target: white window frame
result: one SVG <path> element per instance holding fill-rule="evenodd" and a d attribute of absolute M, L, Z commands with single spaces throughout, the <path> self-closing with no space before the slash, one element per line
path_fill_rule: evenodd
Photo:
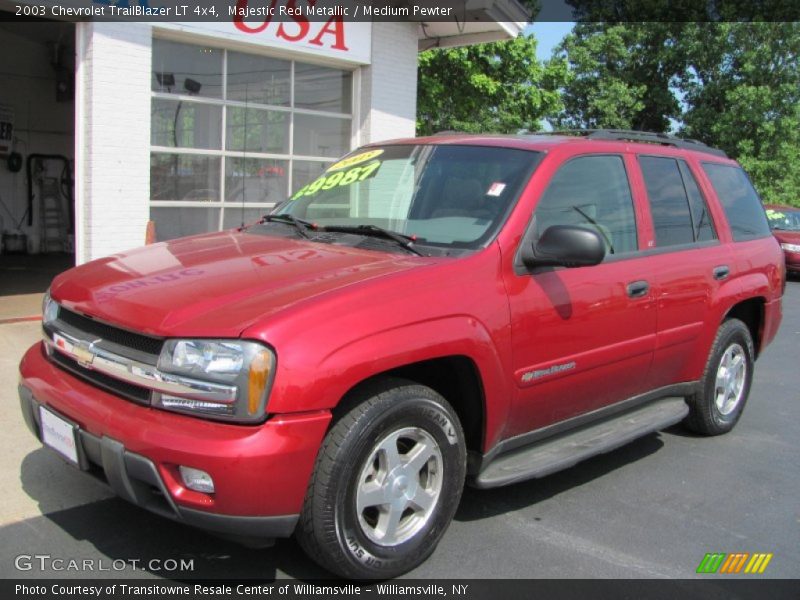
<path fill-rule="evenodd" d="M 288 162 L 286 198 L 292 193 L 294 161 L 318 162 L 323 165 L 332 164 L 337 158 L 294 154 L 294 115 L 318 116 L 351 121 L 349 149 L 353 148 L 358 135 L 357 117 L 360 113 L 359 78 L 359 68 L 343 68 L 340 64 L 331 65 L 270 54 L 255 48 L 251 50 L 214 45 L 222 53 L 222 99 L 174 93 L 151 91 L 150 100 L 166 100 L 217 106 L 221 106 L 221 136 L 220 149 L 206 149 L 150 145 L 150 154 L 209 156 L 220 159 L 219 200 L 214 202 L 148 199 L 149 208 L 206 208 L 219 209 L 217 232 L 224 228 L 225 209 L 248 209 L 257 208 L 268 209 L 274 207 L 276 203 L 250 202 L 225 202 L 226 184 L 226 159 L 231 158 L 282 160 Z M 227 68 L 229 52 L 257 55 L 288 61 L 290 65 L 290 90 L 289 107 L 231 100 L 227 100 L 228 86 Z M 289 148 L 286 154 L 227 150 L 227 107 L 264 110 L 289 113 Z M 295 107 L 295 66 L 297 62 L 347 71 L 351 71 L 351 113 L 345 113 L 322 111 Z M 161 40 L 190 45 L 213 45 L 194 38 L 186 39 L 169 35 L 165 36 L 154 36 L 154 40 Z"/>

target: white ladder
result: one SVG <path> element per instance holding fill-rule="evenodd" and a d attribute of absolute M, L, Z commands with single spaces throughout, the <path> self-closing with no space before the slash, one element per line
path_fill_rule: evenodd
<path fill-rule="evenodd" d="M 54 252 L 65 251 L 67 247 L 67 225 L 65 218 L 60 187 L 60 179 L 55 177 L 40 177 L 40 191 L 41 195 L 40 206 L 40 220 L 41 252 Z"/>

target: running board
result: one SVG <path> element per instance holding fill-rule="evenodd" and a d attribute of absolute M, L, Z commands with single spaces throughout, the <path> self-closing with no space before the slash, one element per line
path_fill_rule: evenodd
<path fill-rule="evenodd" d="M 679 422 L 688 414 L 689 409 L 684 398 L 670 398 L 659 400 L 610 419 L 559 435 L 499 456 L 489 463 L 473 481 L 473 485 L 478 488 L 493 488 L 529 479 L 539 478 L 572 466 L 583 460 L 615 449 L 649 433 L 663 429 Z"/>

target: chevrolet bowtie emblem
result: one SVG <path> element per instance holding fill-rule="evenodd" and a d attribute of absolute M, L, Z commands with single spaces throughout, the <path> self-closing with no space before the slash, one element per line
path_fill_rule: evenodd
<path fill-rule="evenodd" d="M 75 345 L 72 350 L 73 354 L 76 358 L 81 366 L 88 367 L 91 365 L 96 355 L 91 350 L 90 344 L 81 344 L 79 345 Z"/>

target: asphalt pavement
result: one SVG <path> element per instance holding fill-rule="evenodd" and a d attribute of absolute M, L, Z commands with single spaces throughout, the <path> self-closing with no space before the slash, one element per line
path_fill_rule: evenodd
<path fill-rule="evenodd" d="M 800 306 L 800 281 L 789 281 L 784 300 L 784 322 L 777 338 L 758 361 L 750 400 L 735 431 L 717 438 L 696 437 L 677 427 L 645 437 L 625 447 L 546 478 L 488 491 L 466 489 L 454 521 L 433 556 L 407 578 L 668 578 L 723 577 L 694 574 L 705 553 L 773 553 L 764 575 L 746 577 L 798 578 L 800 571 Z M 3 429 L 3 451 L 0 455 L 0 475 L 6 483 L 0 508 L 0 577 L 13 578 L 57 577 L 206 579 L 223 578 L 325 578 L 328 574 L 308 560 L 293 540 L 281 540 L 271 549 L 251 550 L 172 522 L 127 504 L 41 446 L 26 429 L 18 410 L 16 365 L 25 348 L 39 338 L 39 323 L 0 324 L 0 423 Z"/>

